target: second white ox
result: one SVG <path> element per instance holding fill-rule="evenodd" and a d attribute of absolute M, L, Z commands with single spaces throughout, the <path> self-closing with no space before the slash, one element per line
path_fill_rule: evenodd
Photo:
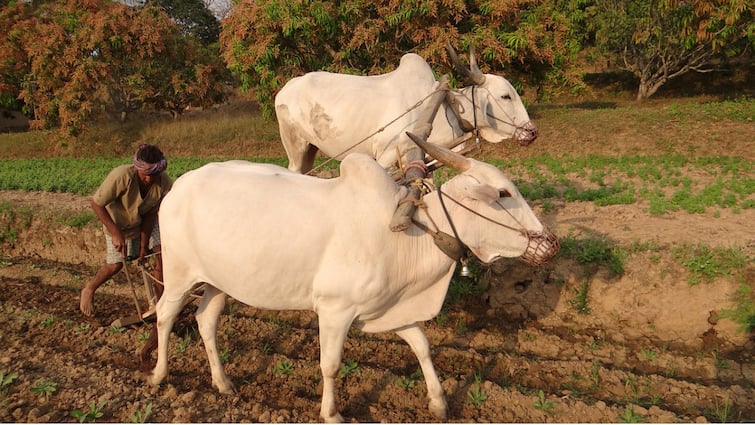
<path fill-rule="evenodd" d="M 397 146 L 402 156 L 406 149 L 415 146 L 405 135 L 405 131 L 418 131 L 415 127 L 427 102 L 417 108 L 418 102 L 425 100 L 439 85 L 428 63 L 415 53 L 402 56 L 399 67 L 393 71 L 382 75 L 361 76 L 322 72 L 313 72 L 291 79 L 275 97 L 275 107 L 281 139 L 288 157 L 290 170 L 305 173 L 311 169 L 318 149 L 330 158 L 343 159 L 348 153 L 361 152 L 373 157 L 386 169 L 397 161 Z M 470 68 L 465 70 L 453 51 L 449 48 L 454 64 L 473 85 L 451 93 L 454 101 L 458 103 L 462 119 L 475 126 L 481 139 L 495 144 L 512 138 L 521 144 L 530 144 L 537 136 L 537 128 L 531 121 L 519 95 L 509 81 L 500 76 L 482 73 L 477 65 L 474 53 L 470 53 Z M 433 121 L 429 142 L 446 147 L 465 132 L 447 102 Z"/>
<path fill-rule="evenodd" d="M 342 421 L 335 404 L 334 384 L 348 330 L 353 325 L 366 332 L 395 331 L 415 352 L 427 383 L 430 411 L 441 419 L 447 416 L 446 398 L 432 363 L 428 341 L 417 323 L 435 318 L 441 307 L 457 261 L 442 252 L 422 226 L 454 234 L 481 260 L 488 263 L 500 257 L 520 257 L 536 264 L 547 260 L 558 250 L 558 239 L 539 221 L 510 180 L 496 167 L 423 143 L 430 154 L 462 172 L 425 197 L 426 207 L 413 217 L 419 225 L 400 233 L 391 232 L 387 225 L 406 188 L 398 186 L 371 157 L 361 154 L 348 155 L 342 162 L 339 178 L 325 179 L 300 175 L 277 166 L 236 161 L 209 164 L 180 176 L 161 205 L 160 221 L 164 270 L 164 292 L 157 305 L 158 358 L 149 381 L 157 386 L 168 374 L 168 340 L 174 321 L 195 285 L 207 282 L 196 316 L 210 363 L 213 384 L 223 393 L 233 393 L 233 385 L 223 370 L 216 343 L 217 321 L 228 295 L 250 306 L 269 309 L 312 310 L 318 313 L 323 391 L 320 415 L 327 422 Z"/>

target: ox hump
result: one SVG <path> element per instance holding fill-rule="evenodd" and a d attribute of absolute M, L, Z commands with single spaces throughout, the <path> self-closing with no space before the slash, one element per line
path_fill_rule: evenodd
<path fill-rule="evenodd" d="M 340 166 L 340 178 L 344 181 L 356 186 L 369 188 L 373 191 L 380 193 L 396 202 L 404 196 L 406 191 L 405 187 L 397 185 L 384 169 L 378 164 L 376 160 L 367 154 L 357 153 L 352 153 L 345 157 Z"/>

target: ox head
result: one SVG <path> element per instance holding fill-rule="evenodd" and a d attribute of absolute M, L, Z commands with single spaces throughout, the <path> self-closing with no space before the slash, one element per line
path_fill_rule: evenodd
<path fill-rule="evenodd" d="M 447 49 L 453 65 L 457 72 L 465 78 L 465 83 L 470 86 L 461 90 L 464 96 L 472 105 L 474 112 L 464 114 L 467 120 L 472 119 L 472 123 L 477 127 L 481 138 L 491 143 L 497 143 L 507 140 L 512 139 L 524 146 L 534 142 L 538 135 L 538 130 L 536 126 L 530 119 L 521 98 L 510 82 L 501 76 L 489 74 L 483 74 L 477 64 L 474 48 L 470 48 L 470 65 L 468 69 L 463 64 L 449 42 Z"/>
<path fill-rule="evenodd" d="M 518 257 L 527 264 L 538 266 L 547 262 L 558 252 L 560 245 L 557 237 L 545 224 L 541 223 L 513 183 L 504 173 L 490 164 L 467 158 L 448 149 L 429 143 L 413 134 L 407 133 L 410 138 L 429 155 L 461 172 L 438 189 L 439 205 L 446 211 L 446 215 L 462 244 L 466 245 L 482 262 L 489 263 L 501 257 Z"/>

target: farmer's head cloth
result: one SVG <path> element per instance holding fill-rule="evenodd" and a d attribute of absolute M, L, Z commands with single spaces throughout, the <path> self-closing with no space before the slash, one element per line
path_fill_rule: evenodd
<path fill-rule="evenodd" d="M 156 175 L 163 171 L 167 168 L 167 161 L 164 155 L 160 149 L 153 145 L 145 144 L 141 144 L 133 157 L 133 164 L 136 169 L 147 175 Z"/>

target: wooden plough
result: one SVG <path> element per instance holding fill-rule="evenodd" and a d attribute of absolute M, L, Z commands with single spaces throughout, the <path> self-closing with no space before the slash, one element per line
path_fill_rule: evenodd
<path fill-rule="evenodd" d="M 130 326 L 137 323 L 145 321 L 155 314 L 155 308 L 159 296 L 156 289 L 155 283 L 160 284 L 152 275 L 145 266 L 137 263 L 137 269 L 141 271 L 144 290 L 148 308 L 144 311 L 137 295 L 137 287 L 131 277 L 131 273 L 129 270 L 129 264 L 124 259 L 122 269 L 125 274 L 130 287 L 137 314 L 119 318 L 112 322 L 111 326 L 116 327 L 123 327 Z"/>

